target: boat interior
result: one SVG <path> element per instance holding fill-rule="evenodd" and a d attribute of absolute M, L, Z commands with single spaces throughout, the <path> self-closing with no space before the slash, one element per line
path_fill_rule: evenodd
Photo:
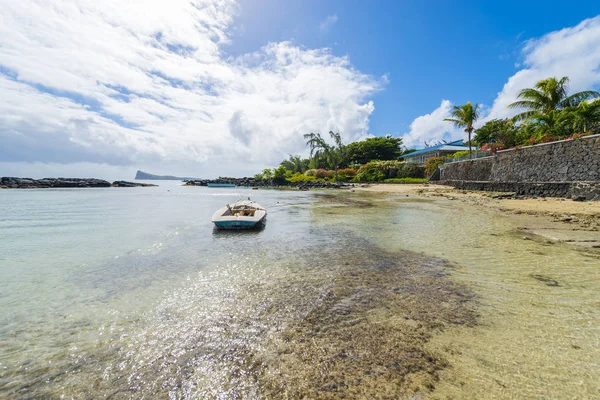
<path fill-rule="evenodd" d="M 223 215 L 224 216 L 246 216 L 253 217 L 255 214 L 256 209 L 244 205 L 240 206 L 235 206 L 232 208 L 228 205 L 227 204 L 227 208 Z"/>

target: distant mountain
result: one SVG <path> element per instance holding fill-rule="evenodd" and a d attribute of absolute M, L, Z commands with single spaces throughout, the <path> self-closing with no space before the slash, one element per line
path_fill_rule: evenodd
<path fill-rule="evenodd" d="M 150 174 L 142 171 L 138 170 L 135 177 L 135 180 L 200 180 L 200 178 L 181 177 L 169 176 L 162 176 Z"/>

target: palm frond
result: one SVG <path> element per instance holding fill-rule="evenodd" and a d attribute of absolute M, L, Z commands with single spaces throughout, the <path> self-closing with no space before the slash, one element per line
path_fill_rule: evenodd
<path fill-rule="evenodd" d="M 563 99 L 560 103 L 561 107 L 568 107 L 575 106 L 579 105 L 582 101 L 586 100 L 592 97 L 600 97 L 600 93 L 596 91 L 589 90 L 587 91 L 582 91 L 571 95 Z"/>
<path fill-rule="evenodd" d="M 517 108 L 522 108 L 532 110 L 540 110 L 544 108 L 538 103 L 534 101 L 530 100 L 521 100 L 512 103 L 507 106 L 507 107 L 512 109 Z"/>
<path fill-rule="evenodd" d="M 445 117 L 444 121 L 449 122 L 451 122 L 455 127 L 460 128 L 464 127 L 465 125 L 463 121 L 458 119 L 446 118 Z"/>
<path fill-rule="evenodd" d="M 510 121 L 514 123 L 522 121 L 533 118 L 539 112 L 536 110 L 529 110 L 531 111 L 526 111 L 518 114 L 513 117 L 512 117 Z"/>

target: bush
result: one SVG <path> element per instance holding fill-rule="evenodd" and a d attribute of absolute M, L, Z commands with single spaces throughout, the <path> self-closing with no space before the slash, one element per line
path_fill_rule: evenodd
<path fill-rule="evenodd" d="M 469 151 L 467 150 L 463 151 L 459 151 L 453 154 L 452 155 L 451 157 L 455 159 L 459 159 L 468 158 L 469 156 Z"/>
<path fill-rule="evenodd" d="M 314 169 L 310 169 L 306 171 L 305 170 L 304 175 L 309 176 L 315 176 L 316 170 Z"/>
<path fill-rule="evenodd" d="M 304 174 L 300 173 L 295 173 L 295 174 L 288 178 L 287 180 L 292 183 L 303 182 L 315 182 L 316 180 L 315 176 L 308 176 Z"/>
<path fill-rule="evenodd" d="M 424 167 L 416 163 L 409 163 L 396 160 L 391 161 L 372 161 L 362 166 L 357 172 L 354 181 L 365 182 L 373 182 L 382 181 L 389 178 L 424 178 Z"/>
<path fill-rule="evenodd" d="M 390 183 L 411 184 L 424 183 L 425 183 L 429 180 L 426 178 L 392 178 L 388 179 L 384 179 L 386 180 L 383 182 Z"/>
<path fill-rule="evenodd" d="M 318 179 L 323 179 L 328 177 L 328 171 L 324 169 L 319 169 L 315 170 L 314 176 Z"/>
<path fill-rule="evenodd" d="M 340 181 L 348 181 L 352 179 L 356 174 L 356 170 L 352 168 L 343 168 L 345 169 L 340 169 L 338 172 L 338 176 Z"/>
<path fill-rule="evenodd" d="M 425 165 L 425 172 L 427 176 L 431 176 L 438 168 L 440 166 L 444 163 L 446 158 L 444 157 L 433 157 L 428 159 L 427 158 Z"/>

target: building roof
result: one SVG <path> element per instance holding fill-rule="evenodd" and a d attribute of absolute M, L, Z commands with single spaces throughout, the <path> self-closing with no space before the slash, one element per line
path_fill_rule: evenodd
<path fill-rule="evenodd" d="M 405 154 L 397 158 L 401 158 L 410 157 L 416 155 L 422 154 L 439 151 L 459 151 L 468 150 L 469 146 L 463 145 L 463 140 L 459 140 L 451 142 L 439 144 L 434 146 L 427 147 L 425 148 L 411 153 Z"/>

